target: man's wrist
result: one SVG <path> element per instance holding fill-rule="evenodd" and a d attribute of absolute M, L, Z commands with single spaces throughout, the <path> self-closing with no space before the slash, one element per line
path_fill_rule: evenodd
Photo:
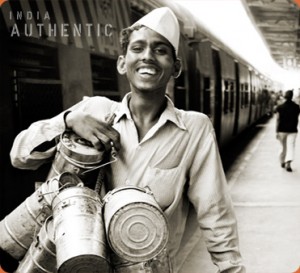
<path fill-rule="evenodd" d="M 66 111 L 63 116 L 64 126 L 65 124 L 65 129 L 66 131 L 70 131 L 71 129 L 71 128 L 68 124 L 67 119 L 68 115 L 72 112 L 70 111 Z"/>

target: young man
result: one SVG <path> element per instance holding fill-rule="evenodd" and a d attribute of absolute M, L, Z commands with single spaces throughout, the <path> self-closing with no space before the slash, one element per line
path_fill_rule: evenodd
<path fill-rule="evenodd" d="M 124 53 L 118 59 L 117 68 L 120 74 L 127 75 L 131 89 L 120 104 L 103 97 L 95 97 L 86 99 L 52 119 L 37 122 L 17 136 L 11 152 L 11 159 L 14 167 L 36 169 L 56 153 L 55 146 L 45 150 L 46 145 L 63 133 L 66 127 L 89 141 L 98 148 L 104 145 L 106 150 L 110 150 L 112 143 L 118 152 L 118 159 L 107 171 L 108 180 L 106 185 L 108 190 L 127 185 L 150 188 L 169 221 L 169 238 L 167 249 L 174 272 L 178 272 L 183 259 L 180 255 L 182 246 L 186 244 L 184 234 L 186 228 L 190 203 L 194 207 L 197 217 L 197 222 L 205 237 L 207 246 L 213 261 L 218 267 L 220 272 L 233 273 L 240 273 L 244 271 L 239 250 L 236 221 L 215 138 L 213 127 L 208 117 L 203 114 L 176 109 L 166 94 L 166 87 L 171 77 L 176 77 L 180 74 L 181 61 L 177 58 L 180 32 L 177 18 L 169 8 L 158 8 L 121 33 L 121 42 Z M 112 126 L 105 122 L 105 116 L 116 115 Z M 130 269 L 125 269 L 123 264 L 123 270 L 119 268 L 116 272 L 130 272 Z"/>
<path fill-rule="evenodd" d="M 291 163 L 293 161 L 294 157 L 295 144 L 298 130 L 298 118 L 300 113 L 300 109 L 299 105 L 292 101 L 293 95 L 293 90 L 287 90 L 284 96 L 285 101 L 276 108 L 274 112 L 277 112 L 277 128 L 276 126 L 277 138 L 280 143 L 280 147 L 279 158 L 281 165 L 281 167 L 286 168 L 287 172 L 292 172 Z"/>

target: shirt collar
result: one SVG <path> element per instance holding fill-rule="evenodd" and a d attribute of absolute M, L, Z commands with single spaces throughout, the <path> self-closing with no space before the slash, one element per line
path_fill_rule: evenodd
<path fill-rule="evenodd" d="M 187 130 L 185 125 L 181 117 L 177 112 L 172 101 L 171 100 L 167 95 L 166 97 L 167 101 L 167 105 L 159 120 L 160 123 L 165 123 L 166 121 L 170 121 L 176 125 L 178 127 L 183 130 Z M 115 123 L 118 123 L 121 119 L 122 117 L 126 116 L 128 120 L 129 119 L 132 120 L 131 114 L 128 105 L 129 100 L 131 96 L 131 92 L 127 93 L 123 99 L 119 109 L 116 113 Z"/>
<path fill-rule="evenodd" d="M 126 116 L 128 120 L 129 119 L 132 120 L 131 114 L 128 105 L 128 103 L 131 96 L 131 93 L 127 93 L 124 97 L 120 105 L 120 107 L 116 113 L 115 122 L 116 123 L 118 123 L 123 116 Z"/>

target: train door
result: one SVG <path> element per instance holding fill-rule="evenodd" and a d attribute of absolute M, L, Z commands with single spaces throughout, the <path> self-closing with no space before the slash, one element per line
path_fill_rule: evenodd
<path fill-rule="evenodd" d="M 201 108 L 201 94 L 200 85 L 201 77 L 199 69 L 197 65 L 199 62 L 198 45 L 199 44 L 195 43 L 194 44 L 190 44 L 188 57 L 189 71 L 188 75 L 189 89 L 189 110 L 199 111 L 203 110 Z"/>
<path fill-rule="evenodd" d="M 253 107 L 254 101 L 253 103 L 254 98 L 253 91 L 253 77 L 252 72 L 253 71 L 249 70 L 249 81 L 250 87 L 249 85 L 250 93 L 250 97 L 249 108 L 249 112 L 248 125 L 252 124 L 253 120 L 252 116 L 253 114 Z"/>
<path fill-rule="evenodd" d="M 250 85 L 251 83 L 250 92 L 250 113 L 251 111 L 250 118 L 250 122 L 251 124 L 257 121 L 257 76 L 255 72 L 255 71 L 252 70 L 250 74 L 250 80 L 251 78 Z"/>
<path fill-rule="evenodd" d="M 219 51 L 215 49 L 212 49 L 212 54 L 214 67 L 215 77 L 215 85 L 214 94 L 212 94 L 211 102 L 215 104 L 212 107 L 213 111 L 212 112 L 212 119 L 216 134 L 216 137 L 219 144 L 220 144 L 221 128 L 221 124 L 222 104 L 222 94 L 221 89 L 222 85 L 221 78 L 221 65 Z"/>
<path fill-rule="evenodd" d="M 190 90 L 189 81 L 188 75 L 191 71 L 188 65 L 188 56 L 187 52 L 189 51 L 189 48 L 186 42 L 184 42 L 185 40 L 184 36 L 181 36 L 181 43 L 180 41 L 178 56 L 181 60 L 181 66 L 182 68 L 180 76 L 174 80 L 174 86 L 173 97 L 175 106 L 180 109 L 187 110 L 189 109 L 190 104 L 190 100 L 188 90 Z"/>
<path fill-rule="evenodd" d="M 197 78 L 196 81 L 197 86 L 196 91 L 199 92 L 197 95 L 200 101 L 200 111 L 206 114 L 213 122 L 214 112 L 213 98 L 212 97 L 214 93 L 215 79 L 215 74 L 213 62 L 212 49 L 212 45 L 210 41 L 205 39 L 198 43 L 197 44 L 197 50 L 195 60 L 197 69 L 195 77 Z"/>
<path fill-rule="evenodd" d="M 250 108 L 251 110 L 250 99 L 250 72 L 247 66 L 241 63 L 240 62 L 238 66 L 239 72 L 239 98 L 238 123 L 238 129 L 236 133 L 237 134 L 238 134 L 249 126 Z"/>
<path fill-rule="evenodd" d="M 235 113 L 234 124 L 233 135 L 235 135 L 238 133 L 238 129 L 240 112 L 240 75 L 239 66 L 237 62 L 234 63 L 235 69 L 236 87 L 236 98 Z"/>
<path fill-rule="evenodd" d="M 4 115 L 1 119 L 7 119 L 1 124 L 1 128 L 6 130 L 5 135 L 10 136 L 0 140 L 1 149 L 6 152 L 0 154 L 3 171 L 1 174 L 1 181 L 7 181 L 2 185 L 1 192 L 1 216 L 4 215 L 14 207 L 22 200 L 34 191 L 34 182 L 39 181 L 44 181 L 50 166 L 47 164 L 36 171 L 19 170 L 12 167 L 9 158 L 9 154 L 15 135 L 36 121 L 54 116 L 63 110 L 62 105 L 62 87 L 59 78 L 59 71 L 57 68 L 56 48 L 41 46 L 26 41 L 7 39 L 6 51 L 5 78 L 1 79 L 1 87 L 4 87 L 1 91 L 3 99 L 8 102 L 5 106 L 1 101 L 1 110 Z"/>

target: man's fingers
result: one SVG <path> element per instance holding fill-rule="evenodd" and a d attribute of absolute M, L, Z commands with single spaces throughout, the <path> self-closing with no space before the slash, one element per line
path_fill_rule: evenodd
<path fill-rule="evenodd" d="M 90 141 L 95 149 L 100 150 L 98 151 L 102 151 L 106 150 L 105 146 L 104 145 L 100 139 L 98 139 L 95 135 L 91 137 Z"/>
<path fill-rule="evenodd" d="M 104 134 L 100 132 L 97 132 L 96 138 L 99 140 L 104 147 L 106 151 L 109 151 L 111 147 L 111 139 Z"/>
<path fill-rule="evenodd" d="M 119 132 L 112 127 L 112 126 L 107 124 L 100 129 L 98 129 L 95 135 L 96 135 L 96 137 L 102 141 L 106 149 L 106 150 L 110 150 L 111 146 L 113 146 L 111 145 L 113 142 L 113 145 L 118 151 L 120 148 L 120 136 Z"/>

